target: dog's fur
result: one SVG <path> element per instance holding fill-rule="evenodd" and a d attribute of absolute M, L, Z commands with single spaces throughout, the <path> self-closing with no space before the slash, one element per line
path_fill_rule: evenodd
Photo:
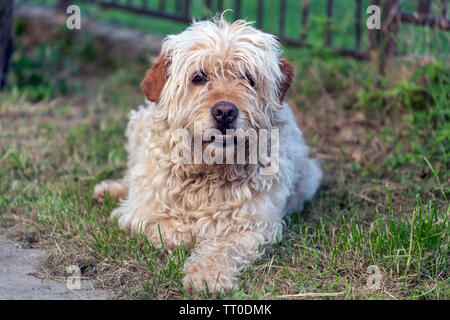
<path fill-rule="evenodd" d="M 192 253 L 185 263 L 183 282 L 186 288 L 202 289 L 206 284 L 210 290 L 226 290 L 236 286 L 238 271 L 260 256 L 262 246 L 280 241 L 284 214 L 300 211 L 305 201 L 311 199 L 320 183 L 321 171 L 316 161 L 310 158 L 300 130 L 288 105 L 283 101 L 293 79 L 293 65 L 281 57 L 280 44 L 274 36 L 255 30 L 248 22 L 238 21 L 231 24 L 219 17 L 209 21 L 195 22 L 181 34 L 168 36 L 163 43 L 161 55 L 147 73 L 141 85 L 147 98 L 146 105 L 132 112 L 126 133 L 128 140 L 127 149 L 129 157 L 127 174 L 120 181 L 104 181 L 95 187 L 94 197 L 101 202 L 105 192 L 122 200 L 119 207 L 113 211 L 112 216 L 118 219 L 120 226 L 134 234 L 141 232 L 155 245 L 161 247 L 161 239 L 165 248 L 170 250 L 183 242 L 188 246 L 194 245 Z M 181 128 L 194 132 L 194 121 L 200 122 L 204 129 L 214 128 L 215 124 L 210 108 L 220 101 L 231 101 L 240 111 L 234 128 L 249 129 L 279 129 L 279 171 L 272 175 L 261 175 L 261 164 L 186 164 L 172 160 L 171 153 L 176 143 L 172 133 Z M 206 83 L 196 84 L 192 82 L 192 77 L 203 72 L 207 75 Z"/>

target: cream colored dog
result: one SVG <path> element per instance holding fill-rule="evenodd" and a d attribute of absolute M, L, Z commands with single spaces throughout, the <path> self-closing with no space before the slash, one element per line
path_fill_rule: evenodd
<path fill-rule="evenodd" d="M 155 245 L 169 250 L 182 243 L 194 249 L 185 264 L 183 283 L 187 289 L 201 289 L 206 286 L 215 292 L 236 287 L 239 271 L 260 256 L 264 245 L 281 239 L 283 216 L 302 209 L 304 201 L 311 199 L 320 183 L 321 171 L 315 160 L 308 157 L 308 151 L 290 108 L 283 101 L 293 79 L 293 65 L 281 57 L 280 44 L 274 36 L 254 29 L 248 22 L 238 21 L 231 24 L 219 17 L 209 21 L 195 22 L 181 34 L 168 36 L 163 43 L 161 55 L 146 75 L 141 86 L 147 98 L 146 105 L 132 112 L 127 130 L 129 159 L 127 172 L 122 180 L 102 182 L 94 188 L 94 197 L 101 202 L 105 192 L 122 200 L 112 214 L 123 228 L 134 234 L 142 232 Z M 232 134 L 234 130 L 278 132 L 278 139 L 268 143 L 273 156 L 277 152 L 277 162 L 269 174 L 262 171 L 272 163 L 251 162 L 248 158 L 254 142 L 247 136 L 238 144 Z M 208 149 L 214 157 L 224 150 L 235 150 L 240 146 L 244 148 L 246 157 L 243 163 L 233 163 L 237 156 L 227 156 L 227 163 L 209 163 L 194 161 L 194 157 Z M 196 148 L 189 137 L 199 137 L 195 127 L 200 128 L 201 144 Z M 203 134 L 211 128 L 217 133 L 205 141 Z M 181 159 L 176 157 L 179 150 L 194 151 Z M 179 134 L 180 129 L 188 133 L 182 139 Z"/>

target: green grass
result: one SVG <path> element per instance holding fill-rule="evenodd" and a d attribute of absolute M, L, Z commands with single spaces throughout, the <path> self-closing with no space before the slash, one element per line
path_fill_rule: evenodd
<path fill-rule="evenodd" d="M 450 299 L 448 258 L 449 180 L 449 69 L 445 61 L 438 60 L 419 69 L 409 80 L 389 85 L 389 78 L 380 79 L 374 74 L 372 65 L 332 55 L 320 49 L 300 50 L 289 48 L 285 54 L 296 63 L 297 75 L 287 101 L 299 112 L 298 120 L 313 153 L 321 159 L 326 178 L 317 195 L 301 213 L 294 213 L 287 218 L 283 241 L 267 249 L 263 257 L 241 274 L 238 289 L 220 296 L 225 299 L 268 299 L 306 293 L 324 294 L 323 299 Z M 81 268 L 83 276 L 104 288 L 128 298 L 159 299 L 196 298 L 181 287 L 183 263 L 190 252 L 181 246 L 170 254 L 156 248 L 142 236 L 130 236 L 108 217 L 117 203 L 108 198 L 103 205 L 92 202 L 93 186 L 102 180 L 120 177 L 126 165 L 125 132 L 127 113 L 143 101 L 138 85 L 147 67 L 138 63 L 114 69 L 85 64 L 98 54 L 89 50 L 89 41 L 72 44 L 62 37 L 49 44 L 28 47 L 19 32 L 11 77 L 7 90 L 0 95 L 0 231 L 27 247 L 44 247 L 48 254 L 42 273 L 51 277 L 67 277 L 66 268 L 74 263 Z M 374 277 L 373 268 L 380 272 L 380 289 L 371 289 L 366 285 Z M 67 91 L 61 90 L 55 79 L 63 81 Z M 201 292 L 199 298 L 215 298 L 207 292 Z"/>

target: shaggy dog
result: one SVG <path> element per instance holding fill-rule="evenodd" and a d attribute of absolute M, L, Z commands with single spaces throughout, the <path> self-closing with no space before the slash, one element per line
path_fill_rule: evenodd
<path fill-rule="evenodd" d="M 226 22 L 222 16 L 209 21 L 195 22 L 181 34 L 168 36 L 163 42 L 161 54 L 140 84 L 147 98 L 146 105 L 132 112 L 127 131 L 128 169 L 123 179 L 115 181 L 104 181 L 95 187 L 94 198 L 102 202 L 105 192 L 122 201 L 112 214 L 123 228 L 134 234 L 142 233 L 156 246 L 170 250 L 182 243 L 194 249 L 184 265 L 183 285 L 188 289 L 208 288 L 217 292 L 235 287 L 240 270 L 261 255 L 263 246 L 280 240 L 284 214 L 300 211 L 305 201 L 311 199 L 320 183 L 321 171 L 315 160 L 309 158 L 307 149 L 290 107 L 283 101 L 293 79 L 293 65 L 281 56 L 280 44 L 274 36 L 257 30 L 245 21 Z M 257 144 L 250 133 L 238 142 L 232 133 L 238 131 L 267 132 L 258 148 L 251 147 Z M 198 154 L 204 155 L 206 150 L 213 158 L 226 153 L 226 163 L 198 161 Z M 270 160 L 267 156 L 251 162 L 250 152 L 270 149 Z M 236 163 L 236 154 L 229 156 L 227 152 L 239 148 L 244 149 L 244 160 Z M 197 139 L 200 134 L 201 144 L 195 144 L 190 137 Z M 187 156 L 177 157 L 181 151 L 187 151 Z M 207 130 L 214 132 L 205 139 Z M 260 146 L 267 142 L 267 149 Z"/>

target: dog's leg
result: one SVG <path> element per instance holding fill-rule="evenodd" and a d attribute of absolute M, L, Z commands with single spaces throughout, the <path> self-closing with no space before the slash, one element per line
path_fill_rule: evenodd
<path fill-rule="evenodd" d="M 98 184 L 94 187 L 93 198 L 98 202 L 103 203 L 104 201 L 105 194 L 109 194 L 111 198 L 118 200 L 122 200 L 126 198 L 128 194 L 129 187 L 127 182 L 123 179 L 119 180 L 105 180 Z"/>
<path fill-rule="evenodd" d="M 195 245 L 192 255 L 187 260 L 184 267 L 185 275 L 183 279 L 183 283 L 186 289 L 191 289 L 200 290 L 207 287 L 209 291 L 218 292 L 230 289 L 237 286 L 237 280 L 238 272 L 244 267 L 252 262 L 262 254 L 261 246 L 274 241 L 274 235 L 280 230 L 276 224 L 261 231 L 249 231 L 237 232 L 225 238 L 206 239 Z"/>
<path fill-rule="evenodd" d="M 127 200 L 122 202 L 121 205 L 112 212 L 111 217 L 117 219 L 121 228 L 128 231 L 133 235 L 142 234 L 157 248 L 163 248 L 169 251 L 183 243 L 186 248 L 190 248 L 195 236 L 195 232 L 191 232 L 191 229 L 181 220 L 165 215 L 160 215 L 152 211 L 151 203 L 139 203 L 133 193 L 137 190 L 130 190 Z"/>
<path fill-rule="evenodd" d="M 166 219 L 161 221 L 156 224 L 147 224 L 144 229 L 144 233 L 149 240 L 153 244 L 158 248 L 164 248 L 170 252 L 174 247 L 183 243 L 186 249 L 190 248 L 194 239 L 193 234 L 190 230 L 186 229 L 186 225 L 178 220 L 174 219 Z"/>
<path fill-rule="evenodd" d="M 304 204 L 307 201 L 311 200 L 316 192 L 320 184 L 322 177 L 322 173 L 320 168 L 316 160 L 308 158 L 298 167 L 300 173 L 300 177 L 296 183 L 292 192 L 287 201 L 286 208 L 286 213 L 296 213 L 303 210 Z"/>

